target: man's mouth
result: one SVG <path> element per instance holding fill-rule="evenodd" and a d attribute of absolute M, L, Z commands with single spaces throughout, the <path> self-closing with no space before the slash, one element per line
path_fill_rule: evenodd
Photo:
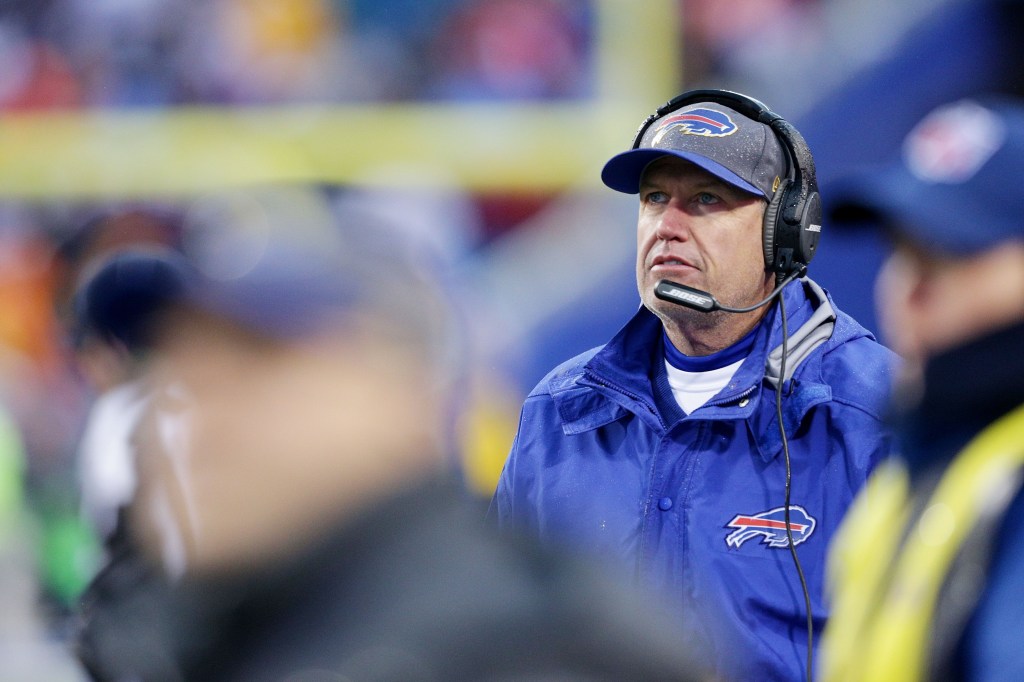
<path fill-rule="evenodd" d="M 664 268 L 666 269 L 673 268 L 687 268 L 694 269 L 693 264 L 681 258 L 669 256 L 658 256 L 653 259 L 651 267 L 652 270 Z"/>

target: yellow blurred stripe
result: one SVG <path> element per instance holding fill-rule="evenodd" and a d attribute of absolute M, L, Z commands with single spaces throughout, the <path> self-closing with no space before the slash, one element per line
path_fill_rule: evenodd
<path fill-rule="evenodd" d="M 536 191 L 560 190 L 595 176 L 599 163 L 626 145 L 637 111 L 617 112 L 588 102 L 568 104 L 431 105 L 259 108 L 198 108 L 163 110 L 117 110 L 0 116 L 0 197 L 28 199 L 174 196 L 251 183 L 287 181 L 432 185 L 452 182 L 471 190 Z"/>

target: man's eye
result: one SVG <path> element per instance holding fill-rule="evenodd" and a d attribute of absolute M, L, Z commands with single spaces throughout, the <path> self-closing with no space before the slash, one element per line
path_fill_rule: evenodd
<path fill-rule="evenodd" d="M 663 203 L 667 200 L 667 196 L 664 192 L 658 191 L 652 191 L 647 193 L 645 200 L 650 203 Z"/>
<path fill-rule="evenodd" d="M 706 192 L 702 192 L 697 195 L 696 199 L 698 203 L 706 205 L 711 204 L 717 203 L 719 200 L 717 196 L 713 194 Z"/>

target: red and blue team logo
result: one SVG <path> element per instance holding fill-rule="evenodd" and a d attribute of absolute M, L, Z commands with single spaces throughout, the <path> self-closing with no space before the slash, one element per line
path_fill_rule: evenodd
<path fill-rule="evenodd" d="M 786 531 L 785 516 L 785 507 L 780 507 L 754 515 L 736 515 L 725 527 L 734 529 L 726 538 L 726 545 L 737 548 L 747 541 L 756 538 L 773 548 L 788 548 L 789 542 Z M 808 539 L 815 529 L 816 521 L 800 506 L 790 505 L 790 527 L 795 547 Z"/>
<path fill-rule="evenodd" d="M 728 115 L 722 112 L 703 108 L 698 108 L 682 113 L 671 115 L 662 120 L 651 144 L 655 146 L 664 135 L 673 130 L 677 130 L 683 134 L 711 137 L 723 137 L 733 134 L 738 128 Z"/>

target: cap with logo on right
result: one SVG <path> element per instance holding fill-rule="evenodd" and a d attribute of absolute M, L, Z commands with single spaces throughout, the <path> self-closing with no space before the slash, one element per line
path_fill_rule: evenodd
<path fill-rule="evenodd" d="M 880 169 L 868 170 L 839 180 L 825 190 L 827 215 L 833 224 L 878 225 L 937 251 L 953 255 L 979 253 L 1007 241 L 1024 239 L 1024 101 L 1007 99 L 966 99 L 940 106 L 925 117 L 906 135 L 899 160 Z"/>

